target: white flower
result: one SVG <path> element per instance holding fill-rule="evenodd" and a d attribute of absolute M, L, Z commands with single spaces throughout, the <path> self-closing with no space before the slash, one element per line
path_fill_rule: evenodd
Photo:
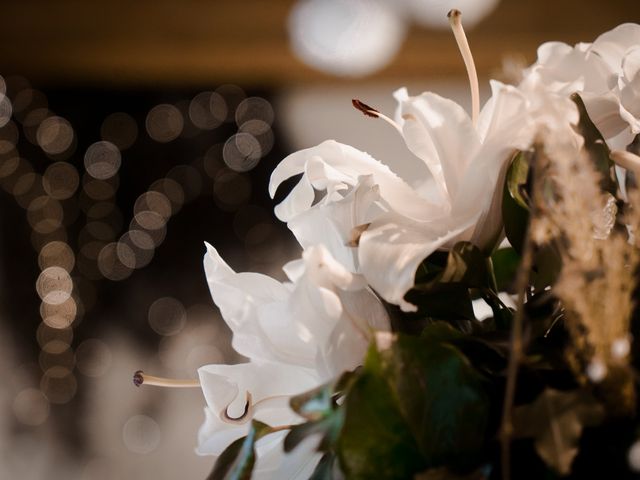
<path fill-rule="evenodd" d="M 469 115 L 456 103 L 430 92 L 410 98 L 404 89 L 397 92 L 399 127 L 409 149 L 422 161 L 411 179 L 400 178 L 385 165 L 355 148 L 332 141 L 290 155 L 277 166 L 271 177 L 270 192 L 272 196 L 284 180 L 302 172 L 302 177 L 289 195 L 276 209 L 276 215 L 287 224 L 304 247 L 319 241 L 328 246 L 334 256 L 350 268 L 363 274 L 371 286 L 386 300 L 408 310 L 416 308 L 404 300 L 404 295 L 413 286 L 415 273 L 422 260 L 437 249 L 449 247 L 461 240 L 468 240 L 485 249 L 492 249 L 502 230 L 500 210 L 501 191 L 495 191 L 513 151 L 530 147 L 531 139 L 527 127 L 526 98 L 515 88 L 492 81 L 492 96 L 483 109 L 476 128 Z M 354 228 L 370 223 L 361 234 L 357 242 L 353 242 Z M 325 193 L 314 205 L 316 191 Z"/>
<path fill-rule="evenodd" d="M 331 257 L 323 246 L 312 247 L 304 251 L 302 259 L 291 262 L 284 267 L 290 282 L 281 283 L 267 276 L 255 273 L 235 273 L 222 259 L 214 248 L 208 245 L 204 261 L 205 270 L 212 296 L 233 334 L 233 348 L 248 358 L 249 362 L 236 365 L 206 365 L 199 369 L 200 382 L 207 402 L 206 420 L 199 433 L 198 454 L 219 455 L 231 442 L 247 433 L 252 418 L 274 426 L 294 424 L 302 421 L 288 406 L 290 396 L 312 389 L 361 364 L 374 329 L 389 329 L 389 321 L 382 304 L 367 287 L 362 277 L 348 271 Z M 258 442 L 257 478 L 307 478 L 320 457 L 308 445 L 297 450 L 291 455 L 282 455 L 283 432 L 267 436 Z"/>
<path fill-rule="evenodd" d="M 573 47 L 560 42 L 549 42 L 539 46 L 537 62 L 528 69 L 521 86 L 525 86 L 532 81 L 544 84 L 547 90 L 566 96 L 578 92 L 584 100 L 590 116 L 605 138 L 612 141 L 612 146 L 619 148 L 626 146 L 640 130 L 640 25 L 628 23 L 619 26 L 599 36 L 592 44 L 580 43 Z"/>

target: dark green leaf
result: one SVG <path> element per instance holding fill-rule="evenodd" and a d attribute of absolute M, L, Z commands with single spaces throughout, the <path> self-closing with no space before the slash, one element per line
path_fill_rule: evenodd
<path fill-rule="evenodd" d="M 526 187 L 528 182 L 529 168 L 532 156 L 532 152 L 518 152 L 514 157 L 507 173 L 505 182 L 510 196 L 514 199 L 519 206 L 526 210 L 529 210 L 529 200 L 526 191 Z"/>
<path fill-rule="evenodd" d="M 460 341 L 460 334 L 450 329 L 450 342 L 445 340 L 447 325 L 435 324 L 426 329 L 421 338 L 400 336 L 389 352 L 384 352 L 387 365 L 386 374 L 394 392 L 397 396 L 400 409 L 430 466 L 450 464 L 458 467 L 474 462 L 484 443 L 488 417 L 489 400 L 485 390 L 484 380 L 453 342 Z"/>
<path fill-rule="evenodd" d="M 533 403 L 515 408 L 513 415 L 514 432 L 517 437 L 533 437 L 535 441 L 535 449 L 547 465 L 563 476 L 570 473 L 572 463 L 578 452 L 578 445 L 584 426 L 596 426 L 602 421 L 604 414 L 604 409 L 592 396 L 585 392 L 579 391 L 565 392 L 547 388 Z"/>
<path fill-rule="evenodd" d="M 464 319 L 471 320 L 475 320 L 475 317 L 468 288 L 459 284 L 440 284 L 440 285 L 432 287 L 427 291 L 412 289 L 405 295 L 405 299 L 418 307 L 418 316 L 423 318 L 428 317 L 446 320 L 459 320 Z"/>
<path fill-rule="evenodd" d="M 496 250 L 492 256 L 492 260 L 498 291 L 503 291 L 512 292 L 513 288 L 512 288 L 521 259 L 520 255 L 516 252 L 514 248 L 510 247 Z"/>
<path fill-rule="evenodd" d="M 409 428 L 405 419 L 400 412 L 390 385 L 386 382 L 380 357 L 377 351 L 371 347 L 364 370 L 354 384 L 345 400 L 346 415 L 344 427 L 337 445 L 341 466 L 347 477 L 354 479 L 406 479 L 425 469 L 427 465 Z"/>
<path fill-rule="evenodd" d="M 505 233 L 509 241 L 517 253 L 521 254 L 522 248 L 528 225 L 529 215 L 528 198 L 526 198 L 526 190 L 528 179 L 529 163 L 531 159 L 532 152 L 521 152 L 515 156 L 507 172 L 503 193 L 502 211 Z"/>
<path fill-rule="evenodd" d="M 250 479 L 256 458 L 255 449 L 255 442 L 272 431 L 271 427 L 259 421 L 253 420 L 248 435 L 237 440 L 230 444 L 218 458 L 211 473 L 206 480 L 246 480 Z"/>
<path fill-rule="evenodd" d="M 488 398 L 483 377 L 477 372 L 466 357 L 454 344 L 465 340 L 465 336 L 443 322 L 436 322 L 426 328 L 421 337 L 399 335 L 390 348 L 381 353 L 371 348 L 361 377 L 355 383 L 346 399 L 346 416 L 342 433 L 338 441 L 338 449 L 343 469 L 349 478 L 409 478 L 427 468 L 446 464 L 461 468 L 473 466 L 484 445 L 488 419 Z"/>
<path fill-rule="evenodd" d="M 317 450 L 327 452 L 333 447 L 341 432 L 344 421 L 344 408 L 337 408 L 329 414 L 319 420 L 311 421 L 292 427 L 290 431 L 285 438 L 284 443 L 284 448 L 287 453 L 295 448 L 306 438 L 311 435 L 320 434 L 321 439 Z"/>
<path fill-rule="evenodd" d="M 579 94 L 575 93 L 570 98 L 576 103 L 580 116 L 577 129 L 584 139 L 584 149 L 596 170 L 601 174 L 601 188 L 615 196 L 617 189 L 617 181 L 614 170 L 614 164 L 610 158 L 610 151 L 602 135 L 590 118 L 587 111 L 584 103 Z"/>
<path fill-rule="evenodd" d="M 457 242 L 449 252 L 445 266 L 439 271 L 433 271 L 434 274 L 430 280 L 422 282 L 416 285 L 416 289 L 423 291 L 428 291 L 436 288 L 442 284 L 458 284 L 463 285 L 468 288 L 480 288 L 490 286 L 491 281 L 487 267 L 486 259 L 482 252 L 474 245 L 469 242 Z"/>
<path fill-rule="evenodd" d="M 336 477 L 335 473 L 337 469 L 336 458 L 335 454 L 331 453 L 326 453 L 321 459 L 316 467 L 309 480 L 332 480 Z"/>

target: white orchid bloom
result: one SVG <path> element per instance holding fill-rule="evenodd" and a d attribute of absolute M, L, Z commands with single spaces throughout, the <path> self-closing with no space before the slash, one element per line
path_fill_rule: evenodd
<path fill-rule="evenodd" d="M 601 35 L 592 44 L 580 43 L 573 47 L 560 42 L 549 42 L 539 46 L 537 62 L 526 71 L 521 87 L 530 88 L 528 84 L 532 82 L 541 83 L 551 92 L 567 96 L 577 92 L 583 99 L 590 117 L 606 139 L 616 148 L 624 148 L 640 131 L 640 25 L 627 23 Z"/>
<path fill-rule="evenodd" d="M 408 148 L 422 161 L 412 178 L 401 178 L 382 163 L 355 148 L 332 141 L 290 155 L 276 167 L 269 182 L 272 197 L 283 181 L 299 173 L 303 176 L 286 199 L 275 209 L 277 217 L 286 222 L 304 248 L 319 240 L 329 247 L 333 255 L 354 271 L 362 273 L 370 284 L 385 300 L 398 305 L 405 311 L 415 310 L 414 306 L 404 300 L 404 296 L 413 285 L 416 271 L 422 261 L 437 249 L 449 248 L 458 241 L 467 240 L 484 249 L 491 249 L 500 235 L 502 227 L 500 211 L 501 191 L 496 191 L 511 155 L 515 150 L 529 148 L 531 140 L 527 127 L 526 97 L 514 87 L 492 82 L 492 96 L 480 113 L 475 72 L 470 55 L 465 51 L 466 39 L 457 35 L 470 75 L 474 108 L 472 116 L 456 103 L 430 92 L 411 98 L 403 88 L 395 93 L 398 103 L 398 123 L 356 100 L 354 105 L 370 116 L 383 118 L 397 128 L 404 138 Z M 314 204 L 316 192 L 324 192 L 322 198 Z"/>
<path fill-rule="evenodd" d="M 233 348 L 248 358 L 248 362 L 235 365 L 206 365 L 199 369 L 200 383 L 207 402 L 206 420 L 199 433 L 198 454 L 219 455 L 232 441 L 247 434 L 251 420 L 256 419 L 272 426 L 297 424 L 302 420 L 289 407 L 289 397 L 314 388 L 361 364 L 374 329 L 389 330 L 389 320 L 382 304 L 367 287 L 362 277 L 350 272 L 332 258 L 324 246 L 312 247 L 304 251 L 302 259 L 291 262 L 284 267 L 290 282 L 281 283 L 267 276 L 255 273 L 235 273 L 222 259 L 214 248 L 207 244 L 204 266 L 212 296 L 233 334 Z M 267 436 L 257 443 L 258 461 L 255 478 L 308 478 L 320 455 L 303 448 L 292 453 L 295 461 L 282 453 L 283 432 Z"/>

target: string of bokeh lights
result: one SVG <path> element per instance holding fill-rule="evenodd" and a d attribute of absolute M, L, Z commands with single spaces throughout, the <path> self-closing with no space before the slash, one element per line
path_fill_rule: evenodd
<path fill-rule="evenodd" d="M 77 153 L 78 137 L 70 121 L 50 111 L 46 96 L 20 77 L 0 78 L 0 185 L 25 211 L 31 230 L 31 243 L 37 254 L 40 273 L 34 285 L 40 300 L 41 321 L 35 335 L 40 348 L 39 365 L 41 372 L 38 388 L 28 386 L 15 395 L 14 412 L 21 424 L 38 426 L 47 420 L 51 404 L 66 404 L 75 397 L 78 386 L 76 372 L 89 377 L 100 377 L 108 368 L 112 352 L 102 340 L 90 337 L 73 348 L 74 329 L 96 302 L 96 281 L 124 281 L 135 271 L 149 265 L 166 236 L 169 220 L 203 192 L 203 178 L 213 180 L 212 192 L 217 208 L 235 213 L 234 230 L 245 237 L 248 246 L 266 239 L 266 235 L 251 228 L 257 223 L 268 230 L 265 214 L 260 207 L 248 205 L 252 184 L 245 174 L 272 150 L 274 111 L 269 102 L 261 97 L 248 97 L 242 89 L 233 85 L 224 85 L 213 91 L 202 92 L 183 102 L 155 105 L 146 115 L 144 129 L 150 138 L 162 144 L 202 131 L 210 131 L 234 121 L 238 130 L 223 142 L 211 146 L 199 161 L 176 165 L 136 198 L 130 223 L 124 229 L 124 216 L 114 200 L 120 184 L 119 173 L 124 153 L 137 141 L 140 129 L 135 119 L 125 112 L 116 112 L 103 119 L 99 138 L 82 153 L 84 169 L 79 169 L 70 161 Z M 165 296 L 152 302 L 148 315 L 149 326 L 160 336 L 173 337 L 186 326 L 187 310 L 178 300 Z M 32 163 L 17 152 L 20 135 L 43 152 L 48 164 L 43 173 L 37 172 Z M 77 227 L 82 225 L 76 238 L 70 238 L 71 226 Z M 220 356 L 220 351 L 209 351 L 209 355 Z"/>

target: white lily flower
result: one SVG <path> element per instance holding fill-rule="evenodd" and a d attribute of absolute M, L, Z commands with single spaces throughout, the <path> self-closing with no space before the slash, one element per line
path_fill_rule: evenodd
<path fill-rule="evenodd" d="M 477 87 L 474 83 L 475 73 L 469 53 L 465 58 L 470 74 L 474 108 L 472 117 L 456 103 L 430 92 L 411 98 L 403 88 L 395 93 L 398 104 L 397 123 L 358 101 L 353 104 L 367 115 L 382 118 L 395 126 L 403 136 L 408 147 L 422 162 L 412 178 L 402 178 L 376 159 L 350 146 L 331 141 L 294 153 L 283 160 L 272 173 L 269 190 L 272 196 L 283 181 L 299 173 L 303 176 L 286 199 L 275 210 L 277 217 L 286 222 L 304 248 L 319 240 L 329 247 L 333 255 L 351 269 L 362 273 L 370 284 L 383 298 L 407 311 L 416 310 L 414 306 L 404 300 L 404 296 L 413 285 L 416 271 L 422 261 L 437 249 L 446 249 L 463 240 L 471 241 L 481 248 L 491 250 L 502 230 L 500 207 L 502 191 L 496 191 L 512 152 L 530 147 L 532 134 L 527 128 L 526 98 L 518 89 L 495 81 L 491 83 L 492 96 L 478 116 Z M 317 192 L 325 193 L 318 202 L 314 203 Z M 458 38 L 464 52 L 466 40 Z"/>
<path fill-rule="evenodd" d="M 551 92 L 566 96 L 578 92 L 583 99 L 590 117 L 606 139 L 616 148 L 624 148 L 640 131 L 640 25 L 627 23 L 601 35 L 592 44 L 580 43 L 573 47 L 560 42 L 549 42 L 539 46 L 537 62 L 526 71 L 521 87 L 528 88 L 530 82 L 541 82 Z"/>
<path fill-rule="evenodd" d="M 208 245 L 204 263 L 211 294 L 233 334 L 233 348 L 250 360 L 246 363 L 231 365 L 206 365 L 199 369 L 200 383 L 207 402 L 205 422 L 199 433 L 198 454 L 218 455 L 233 441 L 247 434 L 252 418 L 274 426 L 297 424 L 302 420 L 288 407 L 289 398 L 314 388 L 361 364 L 374 329 L 389 330 L 389 320 L 382 304 L 366 286 L 363 278 L 346 270 L 322 246 L 307 248 L 302 259 L 291 262 L 284 267 L 290 282 L 281 283 L 267 276 L 255 273 L 235 273 L 222 259 L 214 248 Z M 253 478 L 308 478 L 320 456 L 308 447 L 297 449 L 290 455 L 284 455 L 282 449 L 283 432 L 262 438 L 257 445 L 258 461 Z"/>

